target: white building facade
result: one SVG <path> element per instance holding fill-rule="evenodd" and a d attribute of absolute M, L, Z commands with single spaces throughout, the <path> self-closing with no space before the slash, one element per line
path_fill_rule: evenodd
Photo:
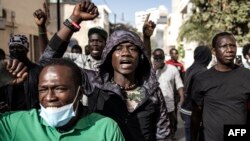
<path fill-rule="evenodd" d="M 135 13 L 135 24 L 138 31 L 138 32 L 142 33 L 142 31 L 143 25 L 148 14 L 150 13 L 150 17 L 149 20 L 150 20 L 157 24 L 154 32 L 151 38 L 152 48 L 152 49 L 157 48 L 164 48 L 164 37 L 167 20 L 168 11 L 166 7 L 164 5 L 160 5 L 158 8 L 154 8 L 148 9 L 144 11 L 139 11 Z"/>

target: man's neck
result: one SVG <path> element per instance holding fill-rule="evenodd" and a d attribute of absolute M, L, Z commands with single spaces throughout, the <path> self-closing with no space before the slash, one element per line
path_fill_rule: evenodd
<path fill-rule="evenodd" d="M 92 59 L 96 61 L 100 61 L 101 59 L 101 57 L 94 57 L 90 55 L 89 55 Z"/>
<path fill-rule="evenodd" d="M 120 86 L 126 88 L 132 85 L 132 84 L 136 84 L 137 83 L 135 79 L 135 74 L 131 74 L 126 76 L 123 75 L 118 73 L 114 73 L 114 76 L 113 81 Z"/>
<path fill-rule="evenodd" d="M 233 70 L 233 69 L 237 66 L 233 63 L 227 65 L 219 64 L 219 63 L 215 65 L 215 68 L 216 70 L 221 72 L 225 72 Z"/>

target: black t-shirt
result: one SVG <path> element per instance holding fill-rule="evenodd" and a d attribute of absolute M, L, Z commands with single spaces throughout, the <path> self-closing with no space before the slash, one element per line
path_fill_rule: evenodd
<path fill-rule="evenodd" d="M 242 67 L 237 67 L 231 71 L 225 72 L 219 72 L 213 67 L 207 71 L 203 72 L 195 78 L 194 84 L 192 88 L 192 93 L 193 99 L 198 105 L 203 106 L 203 120 L 204 126 L 205 140 L 212 141 L 223 141 L 223 125 L 228 124 L 246 124 L 247 102 L 248 98 L 250 94 L 250 71 Z"/>

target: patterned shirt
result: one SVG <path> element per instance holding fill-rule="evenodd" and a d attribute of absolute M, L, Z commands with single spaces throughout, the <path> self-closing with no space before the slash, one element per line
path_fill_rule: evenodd
<path fill-rule="evenodd" d="M 141 87 L 137 87 L 136 89 L 130 90 L 124 92 L 125 94 L 125 98 L 127 107 L 129 112 L 133 112 L 136 108 L 143 98 L 144 96 L 140 93 L 142 93 L 141 91 Z"/>

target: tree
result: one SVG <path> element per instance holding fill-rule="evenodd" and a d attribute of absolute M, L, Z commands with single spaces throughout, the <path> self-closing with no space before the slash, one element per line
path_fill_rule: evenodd
<path fill-rule="evenodd" d="M 230 32 L 234 34 L 236 39 L 240 45 L 247 43 L 250 39 L 250 21 L 249 23 L 250 15 L 250 2 L 247 0 L 191 0 L 193 6 L 192 10 L 192 14 L 186 22 L 181 26 L 179 36 L 179 40 L 183 40 L 184 37 L 188 41 L 201 41 L 207 44 L 211 42 L 213 36 L 217 33 L 222 31 L 226 31 Z"/>

